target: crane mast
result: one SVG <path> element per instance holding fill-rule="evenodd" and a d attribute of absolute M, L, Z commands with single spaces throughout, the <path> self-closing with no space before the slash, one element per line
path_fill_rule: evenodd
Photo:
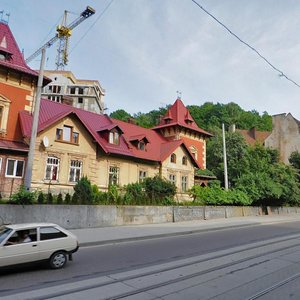
<path fill-rule="evenodd" d="M 56 59 L 56 69 L 58 70 L 61 69 L 62 71 L 68 62 L 68 49 L 69 39 L 72 33 L 72 30 L 82 22 L 94 14 L 95 14 L 95 10 L 91 7 L 87 6 L 85 10 L 80 14 L 80 16 L 68 25 L 66 25 L 67 19 L 67 11 L 65 11 L 63 20 L 62 24 L 57 26 L 57 34 L 53 37 L 42 46 L 25 60 L 27 64 L 28 63 L 38 56 L 42 51 L 42 49 L 48 48 L 54 44 L 59 39 L 59 44 L 58 51 Z"/>

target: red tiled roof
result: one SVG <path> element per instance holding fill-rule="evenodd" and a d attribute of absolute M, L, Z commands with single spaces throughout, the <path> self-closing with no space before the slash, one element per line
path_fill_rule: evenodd
<path fill-rule="evenodd" d="M 8 60 L 0 60 L 0 65 L 9 68 L 37 77 L 38 73 L 30 68 L 26 63 L 20 50 L 8 25 L 2 22 L 0 22 L 0 43 L 1 47 L 0 48 L 1 52 L 4 52 L 10 55 L 12 57 Z"/>
<path fill-rule="evenodd" d="M 177 99 L 173 105 L 169 108 L 166 114 L 158 126 L 157 126 L 152 129 L 159 129 L 167 127 L 175 126 L 179 126 L 187 128 L 198 132 L 204 135 L 209 136 L 213 136 L 210 133 L 198 127 L 198 126 L 190 114 L 188 110 L 180 99 Z"/>
<path fill-rule="evenodd" d="M 62 118 L 68 115 L 74 114 L 81 122 L 104 151 L 106 153 L 123 155 L 151 161 L 162 162 L 173 152 L 180 146 L 183 145 L 191 156 L 191 159 L 196 166 L 198 165 L 194 158 L 182 140 L 174 141 L 169 141 L 154 130 L 145 128 L 118 120 L 109 118 L 107 115 L 101 115 L 76 108 L 68 105 L 50 101 L 42 98 L 39 117 L 38 132 L 42 131 Z M 22 132 L 24 137 L 30 137 L 32 124 L 32 116 L 28 111 L 23 111 L 19 113 Z M 122 133 L 119 145 L 110 144 L 101 133 L 105 130 L 110 130 L 116 127 L 120 128 Z M 143 139 L 146 140 L 146 151 L 140 150 L 134 145 L 129 142 L 139 140 Z"/>
<path fill-rule="evenodd" d="M 197 167 L 199 167 L 197 162 L 184 143 L 183 140 L 170 141 L 162 136 L 156 131 L 152 129 L 144 128 L 134 124 L 124 122 L 116 119 L 112 119 L 113 122 L 117 123 L 124 132 L 124 136 L 127 141 L 132 141 L 137 140 L 146 139 L 148 143 L 146 145 L 145 151 L 140 150 L 136 147 L 131 147 L 131 150 L 135 157 L 143 159 L 162 162 L 170 155 L 180 146 L 183 145 L 189 154 L 192 161 Z"/>
<path fill-rule="evenodd" d="M 261 144 L 263 144 L 268 136 L 272 133 L 268 131 L 259 131 L 254 128 L 247 130 L 236 129 L 236 132 L 240 133 L 244 138 L 248 145 L 255 145 L 256 143 Z"/>
<path fill-rule="evenodd" d="M 21 142 L 11 141 L 4 140 L 0 140 L 0 149 L 7 149 L 19 151 L 26 152 L 30 151 L 29 150 L 29 146 Z"/>

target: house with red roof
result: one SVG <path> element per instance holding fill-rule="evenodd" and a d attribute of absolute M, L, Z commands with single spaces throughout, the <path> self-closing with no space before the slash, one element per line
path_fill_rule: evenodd
<path fill-rule="evenodd" d="M 107 116 L 74 107 L 65 103 L 59 103 L 42 98 L 40 109 L 32 172 L 32 189 L 55 193 L 72 193 L 74 185 L 84 174 L 101 190 L 106 191 L 110 184 L 124 185 L 140 181 L 147 177 L 158 175 L 169 180 L 176 185 L 179 199 L 187 198 L 187 192 L 194 184 L 194 169 L 206 168 L 206 140 L 211 134 L 199 128 L 180 99 L 176 100 L 156 127 L 151 129 L 143 128 L 134 124 L 112 119 Z M 1 22 L 0 27 L 0 170 L 0 191 L 3 196 L 7 196 L 17 189 L 18 185 L 22 183 L 28 154 L 33 117 L 34 98 L 38 76 L 37 72 L 30 69 L 27 65 L 7 24 Z M 50 80 L 44 77 L 44 85 L 48 84 Z"/>
<path fill-rule="evenodd" d="M 182 123 L 181 113 L 187 114 L 182 101 L 178 99 L 170 109 L 169 116 L 175 111 L 173 129 L 169 126 L 167 133 L 177 132 L 176 137 L 169 134 L 165 137 L 161 132 L 163 128 L 162 124 L 152 129 L 144 128 L 133 124 L 110 118 L 106 115 L 101 115 L 80 109 L 64 104 L 42 99 L 39 118 L 38 132 L 35 150 L 35 158 L 32 175 L 32 188 L 57 193 L 72 193 L 74 185 L 84 174 L 103 191 L 107 190 L 110 184 L 124 185 L 140 181 L 147 177 L 159 175 L 171 181 L 176 185 L 179 199 L 187 198 L 187 190 L 194 185 L 194 170 L 203 167 L 205 159 L 202 152 L 205 147 L 205 140 L 210 134 L 198 128 L 190 116 L 187 124 Z M 32 123 L 32 114 L 26 110 L 19 113 L 19 119 L 24 140 L 29 141 Z M 196 147 L 201 143 L 201 148 Z M 179 111 L 176 109 L 179 104 Z"/>
<path fill-rule="evenodd" d="M 24 110 L 32 112 L 34 98 L 38 77 L 38 73 L 30 68 L 25 62 L 21 52 L 7 23 L 3 21 L 0 24 L 0 191 L 1 195 L 9 194 L 17 189 L 22 182 L 25 168 L 25 163 L 28 153 L 28 145 L 24 143 L 18 119 L 19 112 Z M 50 82 L 45 78 L 44 83 Z"/>

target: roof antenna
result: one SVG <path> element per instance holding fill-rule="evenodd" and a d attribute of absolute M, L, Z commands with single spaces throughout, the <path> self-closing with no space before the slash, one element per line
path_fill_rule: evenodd
<path fill-rule="evenodd" d="M 177 99 L 180 99 L 181 101 L 182 93 L 181 91 L 176 91 L 177 95 Z"/>

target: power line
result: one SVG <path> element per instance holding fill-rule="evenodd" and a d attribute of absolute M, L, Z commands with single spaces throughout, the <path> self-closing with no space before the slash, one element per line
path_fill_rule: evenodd
<path fill-rule="evenodd" d="M 69 53 L 71 53 L 85 37 L 88 33 L 95 25 L 104 14 L 109 8 L 113 2 L 115 0 L 111 0 L 101 13 L 99 15 L 92 25 L 91 25 L 78 41 L 72 48 Z"/>
<path fill-rule="evenodd" d="M 290 78 L 282 71 L 275 66 L 265 57 L 257 50 L 253 47 L 243 40 L 237 35 L 228 28 L 225 24 L 220 21 L 196 1 L 194 0 L 190 0 L 193 2 L 202 10 L 212 18 L 223 27 L 232 35 L 242 43 L 252 50 L 272 68 L 276 71 L 278 72 L 280 77 L 283 77 L 297 86 L 300 87 L 300 85 L 296 82 Z"/>

